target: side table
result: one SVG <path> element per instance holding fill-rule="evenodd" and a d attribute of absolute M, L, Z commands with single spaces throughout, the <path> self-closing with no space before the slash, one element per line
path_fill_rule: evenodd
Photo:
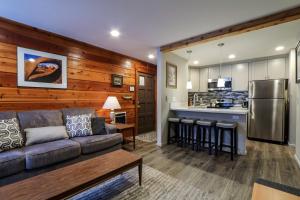
<path fill-rule="evenodd" d="M 128 124 L 116 123 L 115 125 L 118 132 L 122 133 L 124 141 L 125 144 L 125 141 L 133 142 L 133 149 L 135 149 L 135 124 L 131 123 L 133 124 Z M 125 130 L 126 132 L 127 130 L 131 130 L 132 136 L 131 134 L 132 138 L 133 139 L 129 139 L 125 134 Z"/>

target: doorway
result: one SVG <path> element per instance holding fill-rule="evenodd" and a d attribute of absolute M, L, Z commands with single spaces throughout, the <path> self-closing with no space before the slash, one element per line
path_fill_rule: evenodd
<path fill-rule="evenodd" d="M 147 133 L 155 130 L 155 85 L 154 76 L 149 74 L 138 72 L 137 75 L 137 82 L 138 86 L 137 97 L 137 112 L 138 134 Z"/>

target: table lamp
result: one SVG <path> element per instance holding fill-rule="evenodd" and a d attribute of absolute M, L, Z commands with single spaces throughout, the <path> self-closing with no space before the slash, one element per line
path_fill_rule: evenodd
<path fill-rule="evenodd" d="M 117 109 L 121 109 L 121 107 L 118 101 L 117 97 L 113 96 L 108 96 L 103 106 L 103 109 L 109 109 L 111 110 L 110 115 L 111 120 L 111 124 L 115 124 L 115 114 L 114 110 Z"/>

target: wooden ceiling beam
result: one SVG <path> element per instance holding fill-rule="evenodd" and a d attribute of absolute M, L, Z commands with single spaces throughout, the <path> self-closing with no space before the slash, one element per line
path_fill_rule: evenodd
<path fill-rule="evenodd" d="M 180 48 L 183 48 L 194 45 L 207 42 L 225 37 L 244 33 L 257 30 L 268 27 L 300 19 L 300 6 L 294 8 L 283 11 L 277 13 L 247 21 L 239 24 L 233 25 L 226 27 L 213 31 L 192 37 L 172 43 L 165 45 L 161 46 L 160 49 L 163 52 L 167 52 L 176 50 Z"/>

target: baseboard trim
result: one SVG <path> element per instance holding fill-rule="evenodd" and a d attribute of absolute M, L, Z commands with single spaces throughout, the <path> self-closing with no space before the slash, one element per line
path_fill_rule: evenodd
<path fill-rule="evenodd" d="M 300 160 L 295 152 L 294 156 L 297 163 L 300 169 Z"/>
<path fill-rule="evenodd" d="M 290 146 L 295 147 L 295 144 L 289 143 L 287 144 Z"/>
<path fill-rule="evenodd" d="M 157 141 L 156 145 L 160 147 L 162 147 L 162 143 Z"/>

